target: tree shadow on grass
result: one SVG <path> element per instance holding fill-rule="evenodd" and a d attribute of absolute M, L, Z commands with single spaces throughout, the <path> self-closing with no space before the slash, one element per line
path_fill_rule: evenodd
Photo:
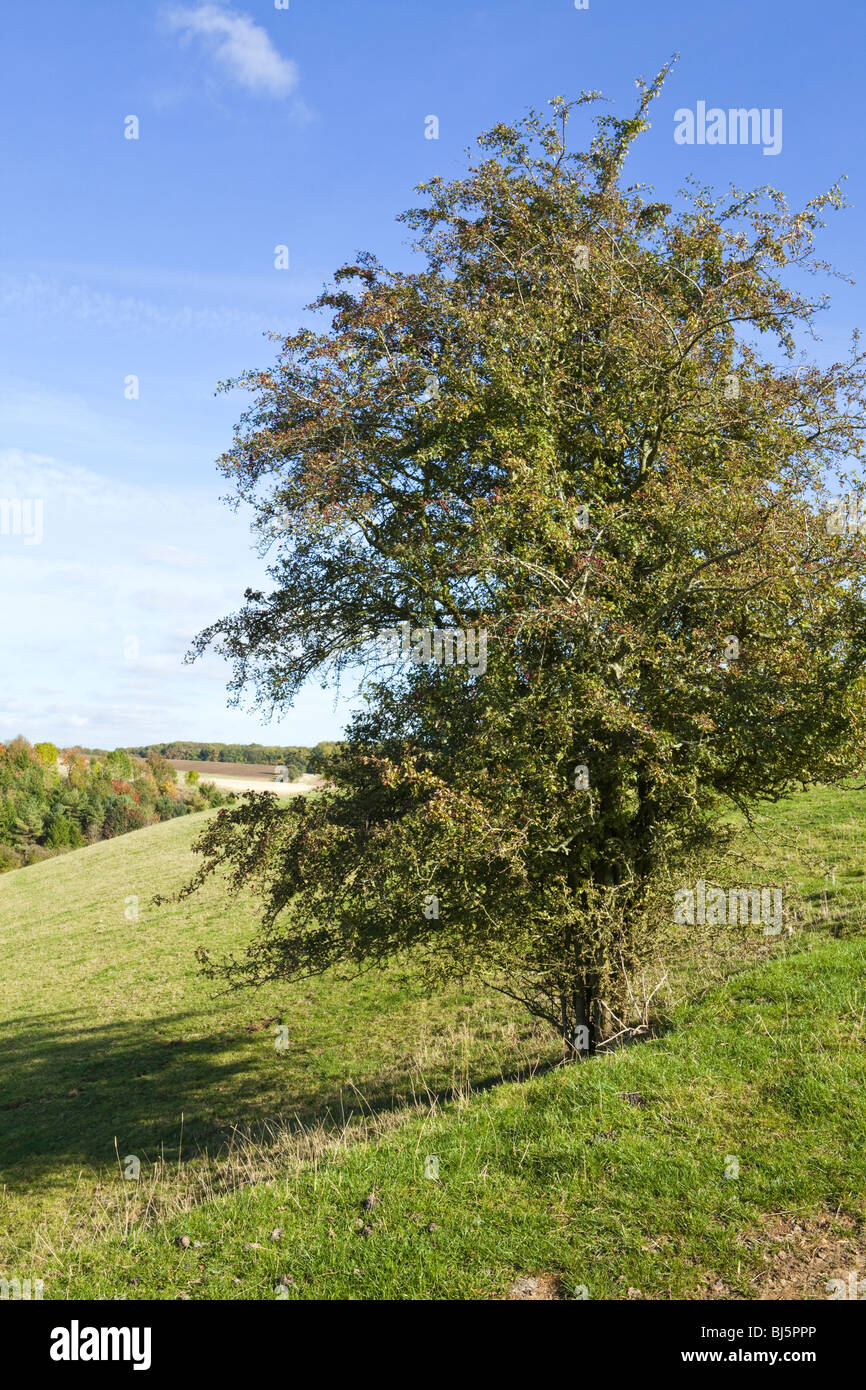
<path fill-rule="evenodd" d="M 36 1019 L 0 1023 L 0 1173 L 9 1191 L 68 1183 L 70 1167 L 105 1169 L 131 1153 L 144 1162 L 177 1161 L 181 1147 L 186 1158 L 205 1151 L 214 1154 L 239 1130 L 260 1131 L 267 1146 L 268 1122 L 299 1126 L 321 1121 L 338 1131 L 352 1115 L 375 1115 L 400 1108 L 414 1097 L 443 1104 L 455 1094 L 444 1075 L 430 1078 L 436 1090 L 420 1089 L 408 1066 L 378 1077 L 372 1061 L 365 1076 L 356 1058 L 342 1086 L 333 1078 L 303 1078 L 303 1059 L 293 1059 L 294 1071 L 289 1071 L 267 1034 L 259 1034 L 267 1054 L 238 1051 L 236 1030 L 182 1040 L 183 1028 L 200 1026 L 200 1016 L 190 1010 L 144 1020 L 100 1023 L 84 1022 L 71 1010 Z M 469 1073 L 474 1092 L 549 1069 L 559 1062 L 549 1055 L 499 1073 Z"/>

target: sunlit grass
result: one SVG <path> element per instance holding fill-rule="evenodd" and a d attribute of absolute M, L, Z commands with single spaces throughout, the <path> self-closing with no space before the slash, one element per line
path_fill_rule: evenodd
<path fill-rule="evenodd" d="M 852 1088 L 862 1084 L 862 976 L 866 897 L 863 792 L 817 790 L 763 810 L 741 847 L 768 882 L 784 882 L 792 934 L 769 940 L 755 930 L 686 935 L 652 1006 L 663 1036 L 610 1057 L 513 1086 L 493 1084 L 558 1061 L 558 1042 L 507 999 L 456 987 L 430 998 L 395 968 L 352 981 L 330 977 L 217 997 L 196 971 L 194 948 L 242 948 L 256 925 L 256 903 L 227 897 L 217 881 L 182 904 L 152 904 L 186 880 L 195 864 L 190 848 L 205 815 L 169 822 L 0 877 L 0 1163 L 2 1178 L 0 1273 L 47 1274 L 55 1296 L 65 1287 L 102 1296 L 265 1297 L 286 1249 L 305 1251 L 291 1297 L 482 1297 L 499 1290 L 510 1274 L 543 1268 L 614 1298 L 631 1284 L 660 1296 L 694 1296 L 704 1275 L 742 1289 L 752 1267 L 738 1242 L 757 1214 L 788 1203 L 815 1212 L 837 1197 L 850 1213 L 862 1191 L 862 1164 L 850 1151 Z M 392 1189 L 379 1214 L 389 1234 L 357 1235 L 364 1186 Z M 266 1222 L 292 1231 L 290 1246 L 237 1254 L 232 1241 L 261 1246 Z M 748 1182 L 719 1182 L 719 1154 L 751 1155 Z M 661 1095 L 661 1106 L 623 1108 L 619 1090 Z M 170 1241 L 189 1228 L 207 1255 L 179 1254 Z M 424 1158 L 437 1154 L 443 1178 L 423 1179 Z M 137 1182 L 122 1176 L 131 1156 L 141 1163 Z M 287 1050 L 274 1046 L 280 1026 L 288 1030 Z"/>

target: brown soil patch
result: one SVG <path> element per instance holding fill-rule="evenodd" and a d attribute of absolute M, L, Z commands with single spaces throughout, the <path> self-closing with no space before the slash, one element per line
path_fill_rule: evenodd
<path fill-rule="evenodd" d="M 828 1281 L 836 1279 L 844 1281 L 846 1300 L 849 1296 L 849 1277 L 853 1271 L 858 1281 L 866 1279 L 866 1228 L 853 1217 L 823 1215 L 803 1217 L 767 1213 L 758 1229 L 743 1238 L 742 1244 L 750 1251 L 759 1250 L 765 1268 L 752 1279 L 753 1293 L 749 1296 L 756 1301 L 795 1300 L 828 1300 L 834 1290 L 827 1288 Z M 702 1297 L 706 1299 L 742 1299 L 721 1279 L 709 1276 Z"/>
<path fill-rule="evenodd" d="M 169 759 L 171 766 L 180 771 L 195 770 L 205 779 L 215 776 L 243 778 L 250 781 L 273 782 L 276 764 L 259 764 Z"/>
<path fill-rule="evenodd" d="M 561 1300 L 563 1296 L 562 1282 L 559 1276 L 547 1274 L 541 1274 L 534 1276 L 521 1276 L 512 1282 L 505 1295 L 505 1301 L 542 1301 Z"/>
<path fill-rule="evenodd" d="M 314 790 L 323 785 L 325 779 L 315 774 L 303 774 L 295 781 L 285 783 L 275 782 L 273 766 L 267 765 L 191 762 L 187 760 L 169 760 L 177 772 L 179 781 L 183 785 L 185 771 L 192 769 L 199 773 L 201 781 L 211 783 L 222 791 L 233 791 L 238 794 L 248 791 L 269 791 L 281 795 L 294 796 Z"/>

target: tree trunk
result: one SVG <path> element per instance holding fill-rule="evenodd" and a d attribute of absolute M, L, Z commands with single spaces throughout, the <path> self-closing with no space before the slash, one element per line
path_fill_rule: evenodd
<path fill-rule="evenodd" d="M 591 992 L 587 981 L 583 980 L 573 985 L 570 998 L 563 994 L 561 1004 L 563 1042 L 567 1056 L 572 1060 L 583 1060 L 595 1052 L 595 1035 Z"/>

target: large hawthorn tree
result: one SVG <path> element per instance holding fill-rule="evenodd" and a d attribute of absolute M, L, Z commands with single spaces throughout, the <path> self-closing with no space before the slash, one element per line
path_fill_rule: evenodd
<path fill-rule="evenodd" d="M 252 503 L 274 586 L 198 636 L 195 652 L 214 646 L 233 660 L 235 696 L 249 686 L 268 711 L 287 705 L 307 679 L 366 669 L 367 703 L 328 762 L 329 787 L 311 800 L 252 796 L 208 825 L 197 883 L 219 868 L 264 896 L 263 928 L 242 958 L 202 962 L 236 985 L 374 965 L 408 952 L 430 979 L 477 977 L 519 998 L 556 1028 L 576 1055 L 594 1048 L 620 1021 L 629 974 L 655 955 L 673 917 L 673 886 L 697 863 L 723 852 L 723 811 L 848 775 L 863 755 L 864 545 L 856 530 L 824 524 L 828 478 L 856 487 L 864 413 L 864 363 L 856 342 L 845 362 L 794 366 L 800 342 L 825 302 L 806 293 L 823 211 L 842 204 L 838 187 L 793 212 L 773 189 L 717 195 L 692 184 L 672 208 L 623 183 L 623 163 L 666 73 L 639 92 L 631 118 L 600 117 L 588 151 L 568 152 L 568 116 L 596 94 L 487 132 L 465 178 L 422 184 L 423 205 L 403 215 L 414 234 L 419 269 L 390 273 L 368 254 L 341 268 L 314 306 L 330 323 L 286 337 L 272 366 L 233 381 L 253 394 L 221 465 L 240 501 Z M 423 630 L 487 633 L 487 665 L 424 661 Z M 405 631 L 421 660 L 384 659 L 378 633 Z"/>

